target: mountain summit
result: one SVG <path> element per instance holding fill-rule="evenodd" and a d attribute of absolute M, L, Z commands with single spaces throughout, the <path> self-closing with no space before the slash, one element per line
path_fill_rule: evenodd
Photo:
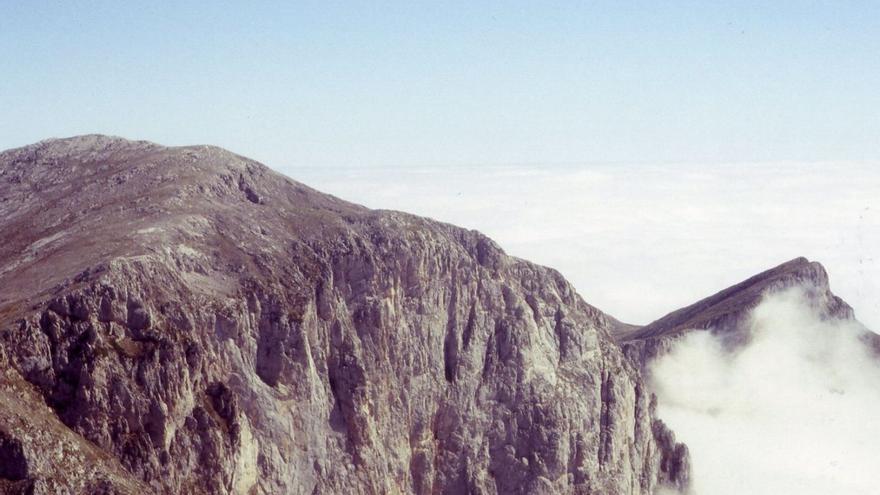
<path fill-rule="evenodd" d="M 804 288 L 806 300 L 822 318 L 846 320 L 854 320 L 854 311 L 849 305 L 831 291 L 827 272 L 821 264 L 799 257 L 758 274 L 688 306 L 672 312 L 643 327 L 617 327 L 613 332 L 627 354 L 640 368 L 669 350 L 673 344 L 689 332 L 703 330 L 710 331 L 717 335 L 730 347 L 735 347 L 749 340 L 747 321 L 751 312 L 763 299 L 765 295 L 795 287 Z M 864 340 L 880 352 L 880 338 L 865 329 Z"/>
<path fill-rule="evenodd" d="M 399 212 L 370 210 L 318 192 L 245 158 L 212 146 L 168 147 L 103 136 L 51 140 L 0 153 L 0 489 L 1 493 L 532 493 L 651 494 L 660 486 L 682 489 L 688 484 L 688 454 L 658 419 L 638 371 L 612 339 L 617 322 L 582 300 L 558 272 L 510 257 L 482 234 Z"/>

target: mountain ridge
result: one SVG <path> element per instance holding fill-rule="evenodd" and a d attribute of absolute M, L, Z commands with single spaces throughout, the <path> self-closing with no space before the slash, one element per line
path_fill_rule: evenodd
<path fill-rule="evenodd" d="M 399 212 L 370 210 L 308 188 L 252 160 L 215 147 L 174 147 L 92 135 L 44 142 L 0 153 L 0 235 L 9 240 L 0 249 L 0 361 L 6 371 L 0 391 L 33 407 L 35 418 L 0 425 L 0 452 L 15 469 L 0 473 L 0 485 L 40 493 L 180 493 L 445 492 L 506 493 L 652 493 L 658 486 L 687 490 L 689 453 L 655 415 L 649 391 L 610 336 L 616 320 L 586 303 L 557 271 L 510 257 L 483 234 Z M 71 451 L 96 451 L 111 464 L 89 463 L 87 457 L 48 455 L 45 442 L 63 438 Z M 58 425 L 39 438 L 37 424 Z"/>
<path fill-rule="evenodd" d="M 709 331 L 719 337 L 728 348 L 734 348 L 743 344 L 750 338 L 746 324 L 751 311 L 769 294 L 798 286 L 805 291 L 806 302 L 813 307 L 821 318 L 855 320 L 853 308 L 831 291 L 827 272 L 821 264 L 803 257 L 798 257 L 771 268 L 717 292 L 692 304 L 671 312 L 649 324 L 642 326 L 617 327 L 613 335 L 630 359 L 643 369 L 653 360 L 669 351 L 680 338 L 693 331 Z M 866 330 L 863 339 L 880 353 L 880 337 Z"/>

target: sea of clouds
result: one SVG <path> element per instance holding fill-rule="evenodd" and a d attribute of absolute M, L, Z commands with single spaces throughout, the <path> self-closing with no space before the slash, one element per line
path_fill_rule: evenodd
<path fill-rule="evenodd" d="M 291 176 L 321 190 L 375 208 L 403 210 L 479 230 L 494 238 L 508 253 L 559 269 L 573 283 L 585 300 L 627 322 L 645 323 L 794 257 L 804 256 L 822 263 L 829 273 L 833 290 L 855 308 L 857 318 L 871 328 L 880 328 L 880 163 L 777 163 L 736 165 L 655 165 L 454 167 L 421 169 L 408 167 L 286 170 Z M 755 309 L 750 327 L 754 337 L 748 346 L 731 355 L 707 332 L 692 333 L 652 367 L 652 383 L 658 395 L 659 414 L 692 450 L 694 483 L 697 495 L 829 494 L 856 495 L 880 493 L 875 477 L 880 461 L 880 369 L 858 341 L 859 324 L 822 321 L 796 291 L 772 296 Z"/>
<path fill-rule="evenodd" d="M 480 230 L 494 239 L 510 254 L 559 269 L 588 302 L 624 321 L 640 325 L 799 255 L 822 262 L 830 274 L 833 290 L 855 307 L 858 317 L 872 329 L 880 326 L 880 163 L 760 163 L 756 164 L 700 165 L 488 166 L 436 168 L 301 168 L 284 170 L 293 178 L 342 198 L 376 208 L 397 209 Z"/>

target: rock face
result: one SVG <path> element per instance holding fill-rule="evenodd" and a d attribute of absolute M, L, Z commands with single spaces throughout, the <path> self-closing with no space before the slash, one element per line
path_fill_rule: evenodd
<path fill-rule="evenodd" d="M 719 335 L 727 345 L 734 346 L 739 345 L 749 338 L 744 323 L 751 310 L 758 305 L 765 294 L 794 287 L 804 287 L 809 301 L 824 318 L 853 319 L 855 314 L 849 305 L 831 292 L 827 273 L 822 265 L 800 257 L 759 274 L 686 307 L 673 312 L 643 327 L 617 327 L 615 335 L 627 355 L 637 366 L 644 368 L 650 361 L 667 352 L 677 340 L 690 331 L 707 330 Z M 873 341 L 875 335 L 866 331 L 866 339 Z"/>
<path fill-rule="evenodd" d="M 0 492 L 17 493 L 500 493 L 651 494 L 661 485 L 684 489 L 689 475 L 687 450 L 654 415 L 652 400 L 638 373 L 610 336 L 619 323 L 583 301 L 557 272 L 509 256 L 482 234 L 402 213 L 369 210 L 314 191 L 247 159 L 211 146 L 171 148 L 99 135 L 44 142 L 0 154 L 0 448 Z"/>

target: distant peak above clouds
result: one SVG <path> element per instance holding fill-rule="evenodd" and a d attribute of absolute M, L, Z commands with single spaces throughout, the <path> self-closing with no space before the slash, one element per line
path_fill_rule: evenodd
<path fill-rule="evenodd" d="M 705 329 L 712 328 L 718 331 L 724 331 L 735 327 L 744 313 L 757 306 L 768 291 L 777 291 L 796 286 L 808 287 L 813 302 L 821 311 L 831 317 L 848 319 L 854 316 L 853 309 L 844 301 L 831 292 L 828 275 L 825 269 L 819 262 L 811 261 L 804 257 L 799 257 L 767 270 L 684 308 L 674 311 L 659 319 L 626 335 L 621 336 L 623 340 L 635 340 L 670 335 L 689 329 Z"/>
<path fill-rule="evenodd" d="M 753 310 L 763 302 L 767 296 L 793 289 L 802 290 L 801 303 L 811 308 L 819 319 L 850 321 L 856 323 L 852 307 L 831 291 L 827 272 L 821 264 L 802 257 L 798 257 L 747 279 L 690 305 L 672 312 L 650 324 L 640 327 L 619 325 L 615 328 L 616 338 L 621 344 L 627 356 L 639 366 L 645 368 L 654 360 L 670 352 L 674 345 L 692 331 L 705 330 L 718 337 L 725 346 L 732 348 L 742 346 L 750 340 L 749 323 Z M 863 341 L 880 351 L 880 339 L 866 330 Z"/>

